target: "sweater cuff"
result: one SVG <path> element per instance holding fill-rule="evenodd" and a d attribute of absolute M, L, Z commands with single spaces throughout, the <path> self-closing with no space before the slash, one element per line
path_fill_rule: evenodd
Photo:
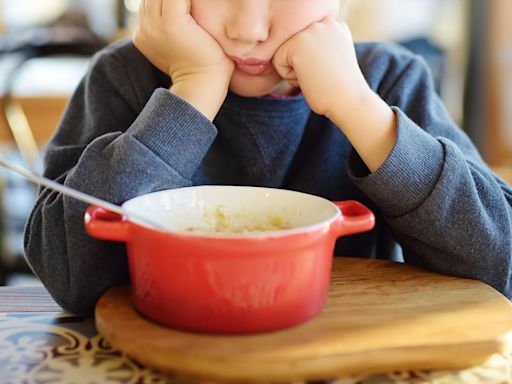
<path fill-rule="evenodd" d="M 208 119 L 187 102 L 163 88 L 155 90 L 144 108 L 132 125 L 126 132 L 134 137 L 164 161 L 186 179 L 190 179 L 203 159 L 217 135 L 217 129 Z"/>
<path fill-rule="evenodd" d="M 347 171 L 354 184 L 379 206 L 385 215 L 389 217 L 396 217 L 404 215 L 418 208 L 430 194 L 434 188 L 443 169 L 445 155 L 443 145 L 436 139 L 420 128 L 399 109 L 393 106 L 394 111 L 397 116 L 397 140 L 389 156 L 376 172 L 370 173 L 357 153 L 353 149 L 347 161 Z"/>

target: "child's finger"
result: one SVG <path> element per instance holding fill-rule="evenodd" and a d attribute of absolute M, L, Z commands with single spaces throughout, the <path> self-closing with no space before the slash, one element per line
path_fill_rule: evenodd
<path fill-rule="evenodd" d="M 273 65 L 280 77 L 287 81 L 291 86 L 296 87 L 300 87 L 298 79 L 297 74 L 293 66 L 293 52 L 292 43 L 288 42 L 281 46 L 278 50 L 274 56 L 273 61 Z"/>
<path fill-rule="evenodd" d="M 278 49 L 274 56 L 272 61 L 273 65 L 280 76 L 284 79 L 291 76 L 290 74 L 294 73 L 290 58 L 291 54 L 290 50 L 289 50 L 285 44 Z"/>
<path fill-rule="evenodd" d="M 162 1 L 164 0 L 144 0 L 146 7 L 145 5 L 145 10 L 147 17 L 151 20 L 158 20 L 162 15 Z"/>
<path fill-rule="evenodd" d="M 162 7 L 162 15 L 166 16 L 179 15 L 185 15 L 190 14 L 191 4 L 190 0 L 160 0 L 163 2 Z"/>
<path fill-rule="evenodd" d="M 294 87 L 299 87 L 299 83 L 295 72 L 293 69 L 288 72 L 288 73 L 281 77 Z"/>
<path fill-rule="evenodd" d="M 299 84 L 298 80 L 288 80 L 288 82 L 292 87 L 296 88 L 300 88 L 300 82 Z"/>

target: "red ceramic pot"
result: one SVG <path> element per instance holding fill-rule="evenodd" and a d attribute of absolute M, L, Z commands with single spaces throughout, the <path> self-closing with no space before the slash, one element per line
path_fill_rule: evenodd
<path fill-rule="evenodd" d="M 134 307 L 143 315 L 156 322 L 189 331 L 235 334 L 277 330 L 301 323 L 320 313 L 324 306 L 328 292 L 334 244 L 338 237 L 370 230 L 374 225 L 374 216 L 370 210 L 356 201 L 331 202 L 317 196 L 280 189 L 228 186 L 201 186 L 162 191 L 137 197 L 124 203 L 122 208 L 129 214 L 139 215 L 169 226 L 169 231 L 157 230 L 94 206 L 88 209 L 85 216 L 85 226 L 88 233 L 98 239 L 126 242 Z"/>

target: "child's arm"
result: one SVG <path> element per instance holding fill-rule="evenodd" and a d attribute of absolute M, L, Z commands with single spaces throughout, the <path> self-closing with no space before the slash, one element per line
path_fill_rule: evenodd
<path fill-rule="evenodd" d="M 190 105 L 168 91 L 169 78 L 158 72 L 130 43 L 103 52 L 95 57 L 88 73 L 73 96 L 55 135 L 47 148 L 45 159 L 45 176 L 69 186 L 117 204 L 139 195 L 153 191 L 193 185 L 191 179 L 217 135 L 217 130 L 209 120 Z M 87 205 L 43 188 L 29 218 L 25 232 L 25 254 L 31 267 L 60 305 L 74 313 L 92 313 L 96 301 L 105 290 L 114 285 L 127 282 L 128 278 L 124 244 L 95 240 L 84 232 L 83 217 Z"/>
<path fill-rule="evenodd" d="M 172 1 L 146 0 L 147 9 L 141 9 L 141 24 L 134 39 L 139 50 L 131 44 L 118 44 L 96 55 L 89 71 L 73 96 L 58 129 L 47 150 L 45 161 L 45 175 L 61 183 L 117 204 L 144 193 L 192 185 L 191 179 L 210 147 L 217 133 L 215 126 L 211 123 L 226 95 L 233 64 L 225 57 L 215 41 L 197 26 L 182 7 L 187 4 L 187 0 Z M 84 232 L 83 217 L 87 205 L 43 188 L 27 223 L 25 234 L 25 251 L 28 262 L 56 300 L 64 309 L 77 313 L 91 313 L 98 298 L 108 287 L 128 281 L 124 244 L 95 240 Z M 175 81 L 171 88 L 169 74 Z M 150 64 L 148 58 L 160 71 Z"/>
<path fill-rule="evenodd" d="M 297 35 L 282 47 L 276 63 L 281 69 L 294 68 L 292 80 L 297 81 L 314 110 L 330 117 L 353 143 L 357 153 L 353 152 L 348 161 L 348 171 L 353 182 L 376 204 L 402 246 L 406 261 L 441 273 L 482 280 L 512 298 L 512 188 L 490 171 L 467 136 L 453 123 L 434 89 L 430 74 L 424 62 L 411 54 L 388 45 L 377 45 L 359 57 L 370 87 L 361 83 L 362 74 L 357 65 L 346 27 L 336 27 L 332 20 L 325 20 L 305 30 L 305 36 Z M 381 107 L 366 92 L 369 87 L 390 106 L 396 117 L 396 125 L 381 114 Z M 374 162 L 369 154 L 373 149 L 383 161 Z M 388 130 L 388 126 L 396 126 L 395 134 L 380 134 Z M 329 53 L 316 50 L 329 45 Z M 327 45 L 333 36 L 338 36 L 337 42 Z M 308 65 L 308 61 L 315 64 L 316 69 Z M 388 146 L 390 137 L 393 144 Z"/>

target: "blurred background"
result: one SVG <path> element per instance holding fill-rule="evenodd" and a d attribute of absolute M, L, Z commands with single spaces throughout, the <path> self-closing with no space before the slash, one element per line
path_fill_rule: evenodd
<path fill-rule="evenodd" d="M 512 0 L 479 1 L 474 0 L 354 0 L 346 16 L 356 40 L 383 40 L 401 44 L 426 58 L 433 75 L 437 90 L 444 101 L 451 116 L 471 137 L 488 163 L 508 182 L 512 183 L 512 23 L 508 20 L 512 14 Z M 38 172 L 42 171 L 42 158 L 46 144 L 53 134 L 68 99 L 87 69 L 90 58 L 94 53 L 112 41 L 129 37 L 135 23 L 138 0 L 0 0 L 0 155 Z M 21 178 L 0 168 L 0 285 L 38 285 L 38 281 L 32 276 L 23 259 L 23 228 L 36 197 L 36 188 Z"/>

